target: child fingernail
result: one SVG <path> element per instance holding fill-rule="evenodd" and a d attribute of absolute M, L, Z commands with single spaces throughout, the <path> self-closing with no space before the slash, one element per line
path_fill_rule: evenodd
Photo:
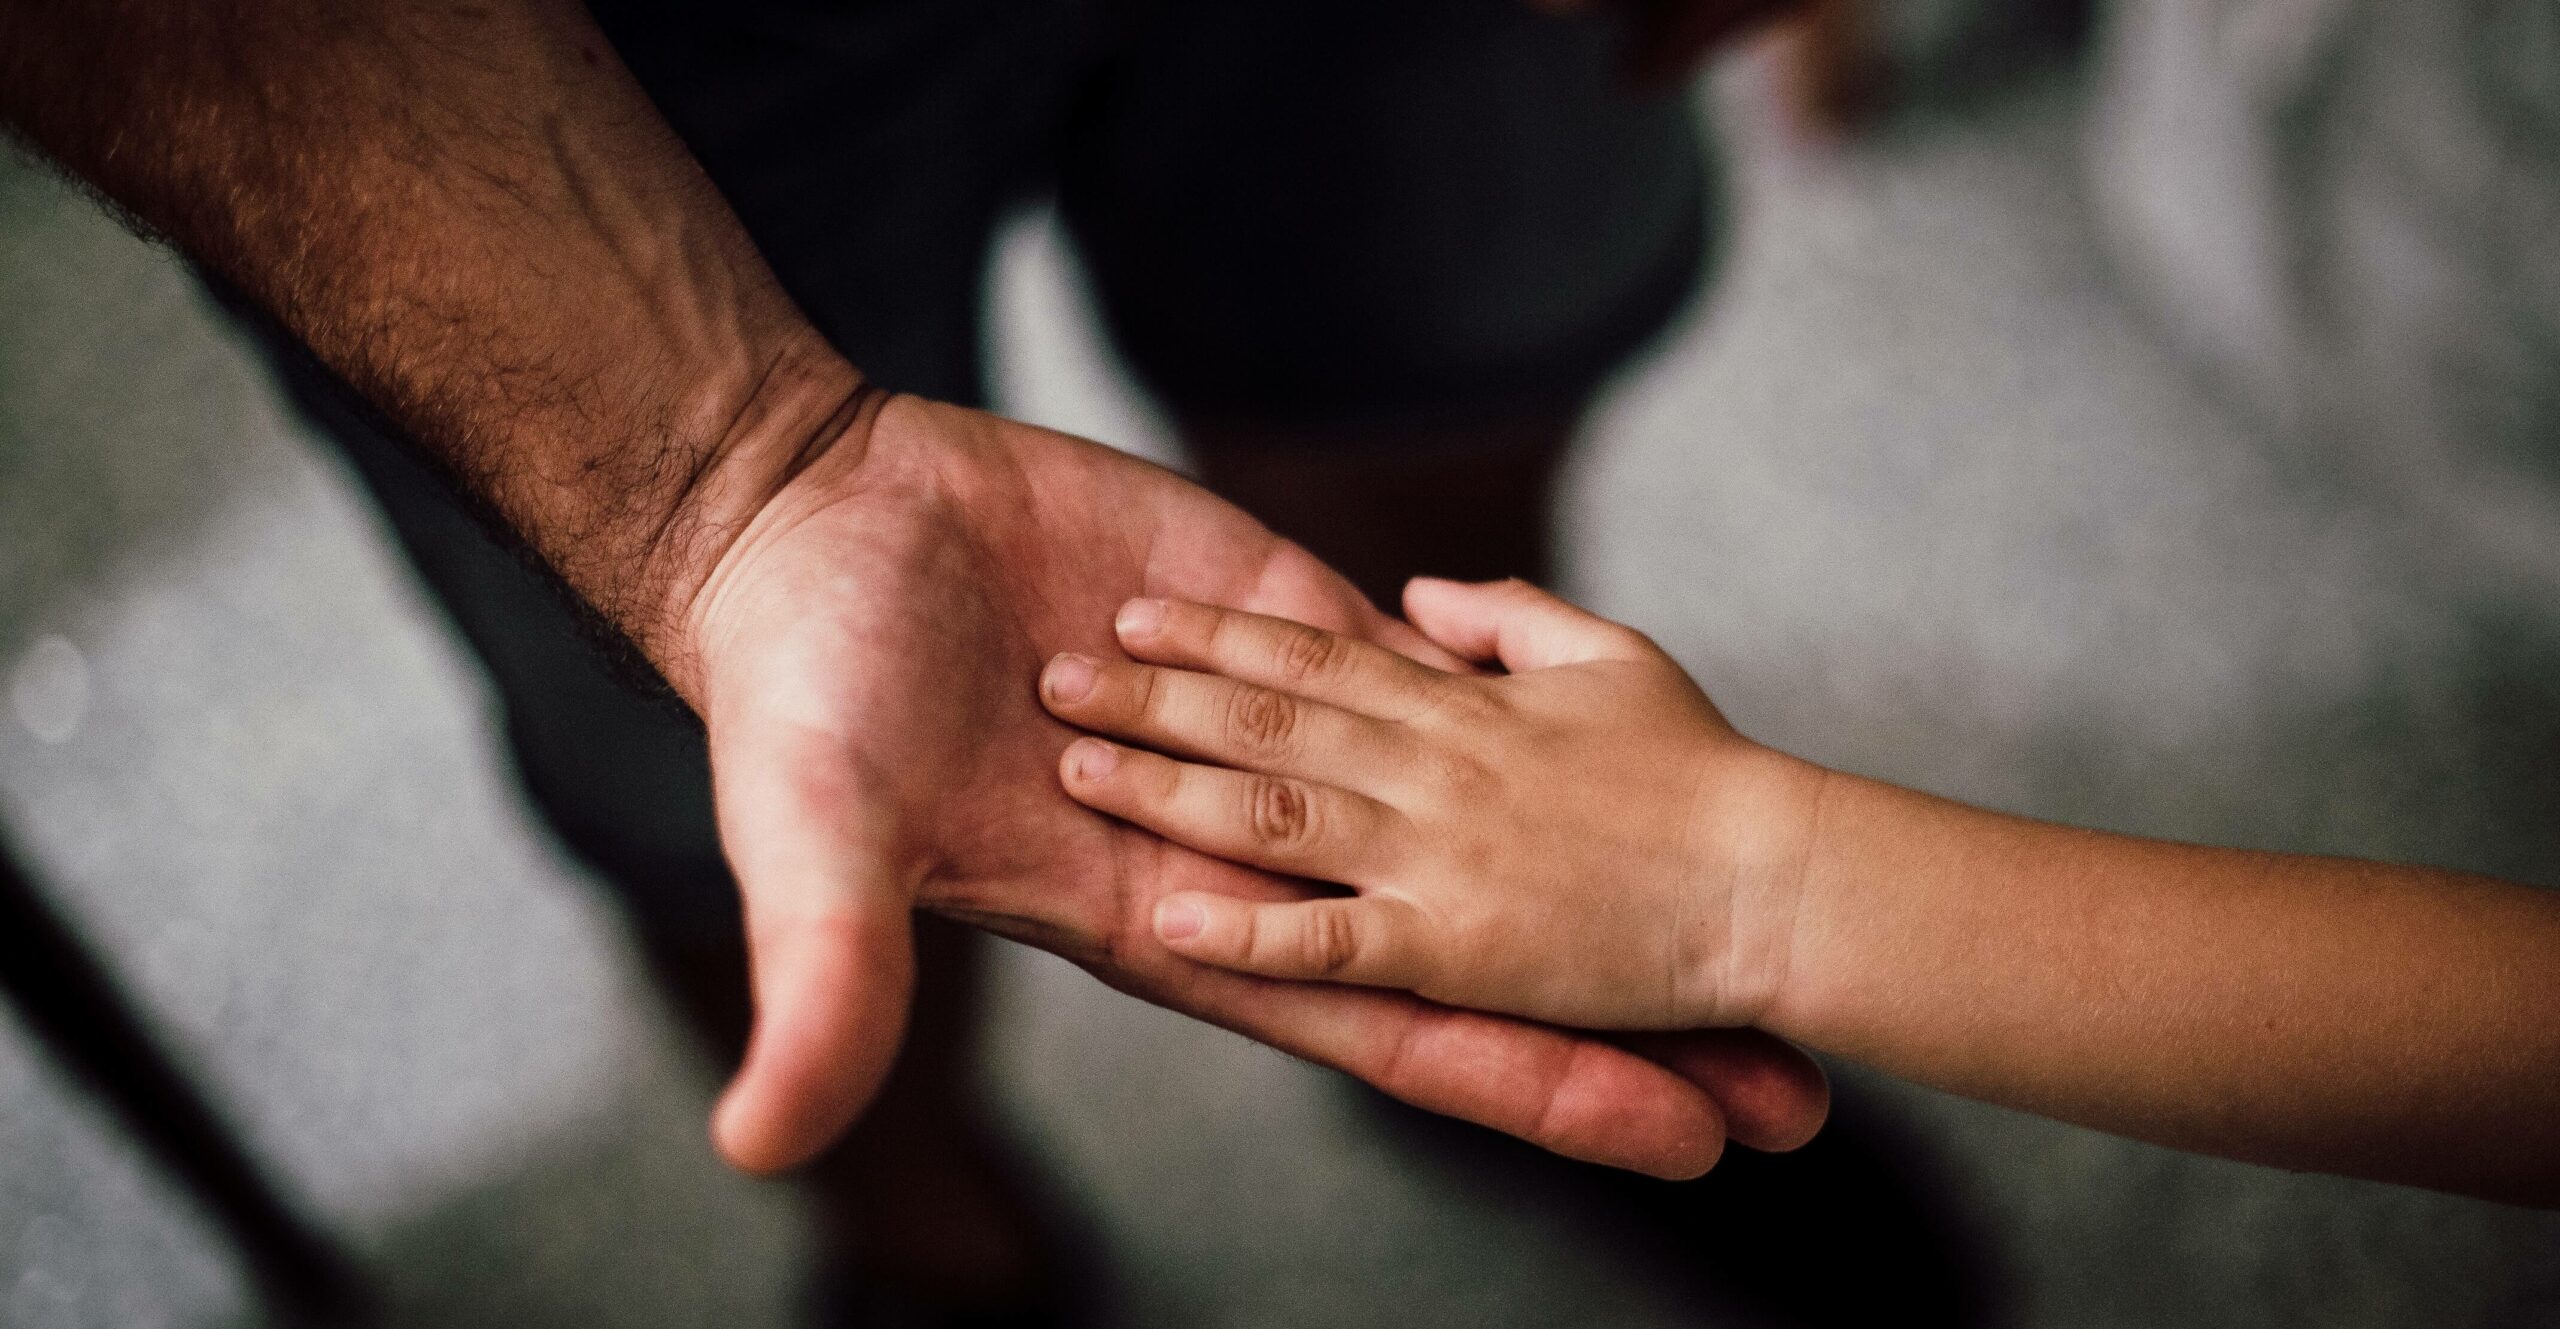
<path fill-rule="evenodd" d="M 1171 941 L 1187 939 L 1200 934 L 1205 922 L 1204 913 L 1197 903 L 1181 900 L 1168 900 L 1159 905 L 1156 913 L 1155 926 L 1160 939 Z"/>
<path fill-rule="evenodd" d="M 1080 739 L 1070 766 L 1077 778 L 1088 781 L 1100 779 L 1115 769 L 1119 758 L 1119 751 L 1111 745 L 1094 739 Z"/>
<path fill-rule="evenodd" d="M 1054 700 L 1069 703 L 1082 701 L 1092 692 L 1097 673 L 1097 661 L 1089 657 L 1073 654 L 1062 654 L 1051 661 L 1044 674 L 1044 687 Z"/>
<path fill-rule="evenodd" d="M 1122 636 L 1144 636 L 1152 634 L 1161 627 L 1166 615 L 1166 606 L 1163 601 L 1154 599 L 1137 599 L 1127 602 L 1120 610 L 1115 621 L 1117 629 Z"/>

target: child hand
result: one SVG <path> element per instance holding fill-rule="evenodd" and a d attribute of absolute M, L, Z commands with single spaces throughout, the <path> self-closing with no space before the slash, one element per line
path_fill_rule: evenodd
<path fill-rule="evenodd" d="M 1061 758 L 1061 779 L 1072 798 L 1207 853 L 1352 888 L 1354 897 L 1274 905 L 1187 892 L 1159 904 L 1155 931 L 1168 949 L 1205 963 L 1275 977 L 1406 988 L 1438 1001 L 1585 1027 L 1667 1029 L 1755 1023 L 1785 978 L 1796 895 L 1822 772 L 1741 738 L 1672 660 L 1645 637 L 1520 582 L 1473 585 L 1418 578 L 1406 591 L 1407 614 L 1422 632 L 1463 659 L 1500 662 L 1507 675 L 1448 675 L 1379 648 L 1294 623 L 1187 603 L 1134 599 L 1118 613 L 1117 636 L 1136 664 L 1060 655 L 1043 671 L 1043 703 L 1064 721 L 1145 746 L 1078 739 Z"/>

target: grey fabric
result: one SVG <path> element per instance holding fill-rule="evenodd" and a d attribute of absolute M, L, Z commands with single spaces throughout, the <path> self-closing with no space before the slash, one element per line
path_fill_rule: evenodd
<path fill-rule="evenodd" d="M 2171 340 L 2244 408 L 2309 454 L 2343 461 L 2378 479 L 2421 474 L 2460 482 L 2411 486 L 2413 494 L 2443 491 L 2446 531 L 2516 574 L 2531 575 L 2536 551 L 2560 540 L 2560 513 L 2548 482 L 2560 473 L 2560 5 L 2530 0 L 2122 0 L 2113 19 L 2089 159 L 2099 220 L 2130 291 Z"/>

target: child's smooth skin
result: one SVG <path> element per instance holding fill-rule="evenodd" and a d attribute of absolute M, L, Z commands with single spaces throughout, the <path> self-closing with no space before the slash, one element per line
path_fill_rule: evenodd
<path fill-rule="evenodd" d="M 1166 947 L 1199 961 L 1271 976 L 1395 986 L 1449 1003 L 1604 1029 L 1751 1025 L 1957 1092 L 2193 1150 L 2542 1203 L 2560 1202 L 2560 899 L 2540 890 L 2439 870 L 2167 844 L 2024 821 L 1829 771 L 1743 739 L 1669 657 L 1641 635 L 1518 582 L 1468 585 L 1419 578 L 1405 595 L 1412 623 L 1452 653 L 1508 672 L 1457 676 L 1296 624 L 1189 604 L 1133 600 L 1116 621 L 1130 663 L 1060 655 L 1042 674 L 1043 701 L 1064 721 L 1141 746 L 1079 738 L 1060 759 L 1070 796 L 1194 848 L 1354 890 L 1343 899 L 1264 905 L 1193 893 L 1164 900 L 1154 922 Z"/>

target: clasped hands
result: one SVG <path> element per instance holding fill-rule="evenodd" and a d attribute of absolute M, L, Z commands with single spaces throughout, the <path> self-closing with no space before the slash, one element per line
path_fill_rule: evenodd
<path fill-rule="evenodd" d="M 1116 987 L 1356 1076 L 1415 1105 L 1485 1124 L 1565 1154 L 1675 1178 L 1704 1172 L 1727 1141 L 1791 1148 L 1818 1128 L 1828 1101 L 1820 1071 L 1795 1048 L 1745 1028 L 1769 978 L 1770 939 L 1722 945 L 1722 918 L 1687 917 L 1648 940 L 1649 959 L 1614 952 L 1636 932 L 1633 897 L 1537 893 L 1537 875 L 1605 861 L 1535 837 L 1570 836 L 1569 803 L 1618 804 L 1699 838 L 1784 821 L 1640 759 L 1603 784 L 1542 785 L 1536 760 L 1555 745 L 1622 743 L 1641 755 L 1652 714 L 1580 735 L 1564 719 L 1579 673 L 1543 667 L 1592 643 L 1635 650 L 1624 629 L 1579 626 L 1559 634 L 1500 606 L 1529 592 L 1421 584 L 1410 607 L 1424 631 L 1382 614 L 1314 558 L 1179 476 L 1080 439 L 910 397 L 871 397 L 836 440 L 772 478 L 715 490 L 734 498 L 707 572 L 679 609 L 685 651 L 662 662 L 708 728 L 721 836 L 744 897 L 757 1017 L 749 1052 L 712 1122 L 721 1152 L 749 1171 L 786 1169 L 826 1146 L 868 1101 L 895 1056 L 912 980 L 911 911 L 926 908 L 1059 953 Z M 1259 684 L 1295 717 L 1250 748 L 1224 744 L 1215 697 Z M 1721 724 L 1675 669 L 1610 657 L 1587 668 L 1638 674 L 1697 726 Z M 1509 839 L 1471 833 L 1440 813 L 1473 805 L 1509 823 Z M 1602 987 L 1649 962 L 1659 990 L 1622 1001 Z M 1557 723 L 1514 732 L 1489 723 L 1553 701 Z M 1498 658 L 1512 677 L 1477 678 L 1469 662 Z M 1071 724 L 1140 743 L 1099 748 Z M 1735 839 L 1783 855 L 1783 832 Z M 1593 909 L 1629 927 L 1587 928 Z M 1367 890 L 1348 901 L 1318 881 Z"/>

